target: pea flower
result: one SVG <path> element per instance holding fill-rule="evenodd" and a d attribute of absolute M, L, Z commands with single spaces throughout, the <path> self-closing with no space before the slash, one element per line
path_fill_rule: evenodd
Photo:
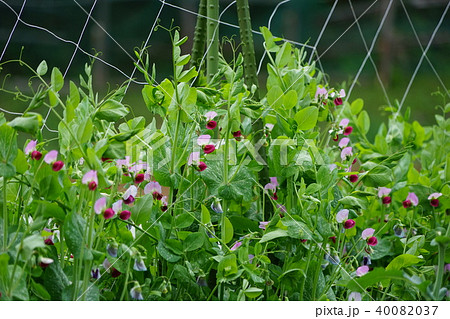
<path fill-rule="evenodd" d="M 413 206 L 417 206 L 419 201 L 418 198 L 415 193 L 411 192 L 409 192 L 407 197 L 405 201 L 402 202 L 404 208 L 410 208 L 413 204 Z"/>
<path fill-rule="evenodd" d="M 355 222 L 353 219 L 349 219 L 345 221 L 343 226 L 345 230 L 346 229 L 350 229 L 354 227 L 356 223 Z"/>
<path fill-rule="evenodd" d="M 322 87 L 318 86 L 316 90 L 315 97 L 315 99 L 321 98 L 326 99 L 328 98 L 328 93 L 327 89 L 326 89 Z"/>
<path fill-rule="evenodd" d="M 241 141 L 242 137 L 242 134 L 240 130 L 239 130 L 235 132 L 232 132 L 233 137 L 238 141 Z"/>
<path fill-rule="evenodd" d="M 279 185 L 277 181 L 277 177 L 270 177 L 270 182 L 265 185 L 264 188 L 266 190 L 271 190 L 273 193 L 272 199 L 275 200 L 279 199 L 278 198 L 276 191 L 277 191 L 277 188 Z"/>
<path fill-rule="evenodd" d="M 133 299 L 138 300 L 144 300 L 144 299 L 142 295 L 142 291 L 141 287 L 137 284 L 130 290 L 130 295 Z"/>
<path fill-rule="evenodd" d="M 369 269 L 370 268 L 366 265 L 365 265 L 358 267 L 356 271 L 356 275 L 359 277 L 360 277 L 368 273 Z"/>
<path fill-rule="evenodd" d="M 98 183 L 97 172 L 94 170 L 90 170 L 92 171 L 89 171 L 84 175 L 82 179 L 82 183 L 88 185 L 89 190 L 94 191 L 97 187 Z"/>
<path fill-rule="evenodd" d="M 99 279 L 101 276 L 100 271 L 97 267 L 96 269 L 92 269 L 91 272 L 91 277 L 94 279 Z"/>
<path fill-rule="evenodd" d="M 139 271 L 146 271 L 147 269 L 142 258 L 140 257 L 138 258 L 136 258 L 135 261 L 133 268 L 134 270 Z"/>
<path fill-rule="evenodd" d="M 219 213 L 223 213 L 223 211 L 220 201 L 220 199 L 216 198 L 215 198 L 211 205 L 211 208 L 214 212 Z"/>
<path fill-rule="evenodd" d="M 349 210 L 347 209 L 343 209 L 339 211 L 336 216 L 336 219 L 338 223 L 341 223 L 348 219 Z"/>
<path fill-rule="evenodd" d="M 348 301 L 361 301 L 362 299 L 362 297 L 360 293 L 358 292 L 352 292 L 349 294 Z"/>
<path fill-rule="evenodd" d="M 357 174 L 353 174 L 349 176 L 349 181 L 353 183 L 357 182 L 358 178 L 358 175 Z"/>
<path fill-rule="evenodd" d="M 438 207 L 439 206 L 439 202 L 438 198 L 443 195 L 442 194 L 442 193 L 433 193 L 429 195 L 428 200 L 430 200 L 430 205 L 434 207 Z"/>
<path fill-rule="evenodd" d="M 342 149 L 341 153 L 341 157 L 342 161 L 347 160 L 353 155 L 352 151 L 352 147 L 346 147 Z"/>
<path fill-rule="evenodd" d="M 407 233 L 407 229 L 399 225 L 396 225 L 393 227 L 394 235 L 400 238 L 405 238 Z"/>
<path fill-rule="evenodd" d="M 37 141 L 35 140 L 33 140 L 29 142 L 25 148 L 25 154 L 27 155 L 31 153 L 31 158 L 34 160 L 40 160 L 42 156 L 42 153 L 36 150 Z"/>
<path fill-rule="evenodd" d="M 144 194 L 152 194 L 154 199 L 159 200 L 161 200 L 163 196 L 162 193 L 162 189 L 161 185 L 157 182 L 155 181 L 151 181 L 145 186 L 144 190 Z"/>
<path fill-rule="evenodd" d="M 116 160 L 116 165 L 119 169 L 123 167 L 124 166 L 128 169 L 130 165 L 130 156 L 125 156 L 125 159 L 120 159 Z"/>
<path fill-rule="evenodd" d="M 134 202 L 136 194 L 137 194 L 137 190 L 136 186 L 132 185 L 131 185 L 123 195 L 123 202 L 128 205 Z"/>
<path fill-rule="evenodd" d="M 348 219 L 349 210 L 347 209 L 341 209 L 336 215 L 336 221 L 339 223 L 343 223 L 344 221 L 344 226 L 343 224 L 344 229 L 349 229 L 355 226 L 355 221 L 351 219 Z"/>
<path fill-rule="evenodd" d="M 108 244 L 106 248 L 107 251 L 110 256 L 114 258 L 117 258 L 118 248 L 118 244 L 114 242 L 112 244 Z"/>
<path fill-rule="evenodd" d="M 49 152 L 44 156 L 44 161 L 48 164 L 52 165 L 52 169 L 53 171 L 57 171 L 61 170 L 64 165 L 64 162 L 60 161 L 56 161 L 58 155 L 58 151 L 54 150 L 53 150 Z"/>
<path fill-rule="evenodd" d="M 209 144 L 211 138 L 210 135 L 200 135 L 197 140 L 197 144 L 202 147 L 205 154 L 209 154 L 213 152 L 215 150 L 215 146 L 213 144 Z"/>
<path fill-rule="evenodd" d="M 363 259 L 363 265 L 369 265 L 371 264 L 371 260 L 370 256 L 364 256 Z"/>
<path fill-rule="evenodd" d="M 338 146 L 341 148 L 343 148 L 347 146 L 350 141 L 350 139 L 346 137 L 344 138 L 342 138 L 339 143 Z"/>
<path fill-rule="evenodd" d="M 46 268 L 51 264 L 55 261 L 54 260 L 50 258 L 46 257 L 39 257 L 39 266 L 42 268 Z"/>
<path fill-rule="evenodd" d="M 337 133 L 347 136 L 351 134 L 353 130 L 352 126 L 348 126 L 349 122 L 349 119 L 345 118 L 340 121 L 339 126 L 342 129 Z"/>
<path fill-rule="evenodd" d="M 274 126 L 274 124 L 270 123 L 266 123 L 265 125 L 265 129 L 269 132 L 271 132 L 273 130 Z"/>
<path fill-rule="evenodd" d="M 344 128 L 343 135 L 347 136 L 351 134 L 353 130 L 353 127 L 349 126 L 348 126 Z"/>
<path fill-rule="evenodd" d="M 270 222 L 266 222 L 262 221 L 263 222 L 259 222 L 259 228 L 265 230 L 266 230 L 266 228 L 269 223 Z"/>
<path fill-rule="evenodd" d="M 209 111 L 211 112 L 207 112 L 205 115 L 206 120 L 208 121 L 206 125 L 206 128 L 212 130 L 216 128 L 217 124 L 217 122 L 213 120 L 217 115 L 217 113 L 213 111 Z"/>
<path fill-rule="evenodd" d="M 94 210 L 96 214 L 103 214 L 103 215 L 105 219 L 109 219 L 113 217 L 115 214 L 114 210 L 111 208 L 106 208 L 106 204 L 107 200 L 105 197 L 101 197 L 95 202 L 94 206 Z"/>
<path fill-rule="evenodd" d="M 192 152 L 189 157 L 187 162 L 188 166 L 194 166 L 196 170 L 200 171 L 204 171 L 207 167 L 207 166 L 204 162 L 200 161 L 200 152 Z"/>
<path fill-rule="evenodd" d="M 241 241 L 237 241 L 230 249 L 231 251 L 235 251 L 236 250 L 242 245 L 242 242 Z"/>
<path fill-rule="evenodd" d="M 370 246 L 376 246 L 378 242 L 377 238 L 374 236 L 370 237 L 367 240 L 367 244 Z"/>
<path fill-rule="evenodd" d="M 334 92 L 332 93 L 332 97 L 334 97 L 333 103 L 334 101 L 335 106 L 338 106 L 343 104 L 342 98 L 346 96 L 344 88 L 343 90 L 342 88 L 338 94 L 333 94 Z"/>
<path fill-rule="evenodd" d="M 384 187 L 379 187 L 378 190 L 378 197 L 382 199 L 382 203 L 386 205 L 390 204 L 391 202 L 391 197 L 387 195 L 389 195 L 392 189 Z"/>
<path fill-rule="evenodd" d="M 167 196 L 163 196 L 163 199 L 162 197 L 161 202 L 162 204 L 160 209 L 164 212 L 167 211 L 168 207 L 168 205 Z"/>
<path fill-rule="evenodd" d="M 366 240 L 367 244 L 371 246 L 373 246 L 377 245 L 378 242 L 376 237 L 373 236 L 375 229 L 371 228 L 367 228 L 364 230 L 363 231 L 361 236 L 363 240 Z"/>
<path fill-rule="evenodd" d="M 119 213 L 117 212 L 121 211 L 123 203 L 123 200 L 119 199 L 121 200 L 119 200 L 112 204 L 112 209 L 116 212 L 114 213 Z"/>
<path fill-rule="evenodd" d="M 128 210 L 124 210 L 120 212 L 119 217 L 120 219 L 126 221 L 124 220 L 128 220 L 131 216 L 131 212 Z"/>
<path fill-rule="evenodd" d="M 145 179 L 145 175 L 142 173 L 140 173 L 136 175 L 134 181 L 137 184 L 142 183 Z"/>

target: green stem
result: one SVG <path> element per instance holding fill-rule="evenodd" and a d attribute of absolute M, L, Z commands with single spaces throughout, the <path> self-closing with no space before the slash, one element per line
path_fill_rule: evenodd
<path fill-rule="evenodd" d="M 437 272 L 435 285 L 433 294 L 436 301 L 439 300 L 439 292 L 441 288 L 443 277 L 444 270 L 445 254 L 445 245 L 439 243 L 438 248 L 438 267 Z"/>
<path fill-rule="evenodd" d="M 248 0 L 237 0 L 236 2 L 240 32 L 241 41 L 243 45 L 244 69 L 244 81 L 250 91 L 251 85 L 256 85 L 257 89 L 255 94 L 257 98 L 259 95 L 258 90 L 259 84 L 258 86 L 257 70 L 255 54 L 251 24 L 251 20 L 248 2 Z"/>
<path fill-rule="evenodd" d="M 8 221 L 7 202 L 7 191 L 6 193 L 7 182 L 6 177 L 3 177 L 3 206 L 2 204 L 3 212 L 3 251 L 6 252 L 8 239 Z"/>
<path fill-rule="evenodd" d="M 191 66 L 194 66 L 199 71 L 201 61 L 205 50 L 206 38 L 206 20 L 205 16 L 207 15 L 206 0 L 200 0 L 198 14 L 194 33 L 191 60 Z"/>
<path fill-rule="evenodd" d="M 207 17 L 209 18 L 207 22 L 207 43 L 208 47 L 207 54 L 207 78 L 208 84 L 218 71 L 219 44 L 219 27 L 218 23 L 219 13 L 219 0 L 207 0 Z"/>
<path fill-rule="evenodd" d="M 130 268 L 131 262 L 131 256 L 129 256 L 128 261 L 127 270 L 125 280 L 124 286 L 122 290 L 121 296 L 120 297 L 120 301 L 122 301 L 125 296 L 126 292 L 127 292 L 127 288 L 129 276 L 130 271 L 131 272 Z"/>

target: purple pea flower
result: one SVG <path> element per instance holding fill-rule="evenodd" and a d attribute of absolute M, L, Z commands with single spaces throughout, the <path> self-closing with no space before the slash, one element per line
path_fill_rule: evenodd
<path fill-rule="evenodd" d="M 360 277 L 368 273 L 369 269 L 370 268 L 366 265 L 365 265 L 358 267 L 356 271 L 356 275 L 359 277 Z"/>
<path fill-rule="evenodd" d="M 242 245 L 242 242 L 241 241 L 237 241 L 230 249 L 231 251 L 235 251 L 236 250 Z"/>
<path fill-rule="evenodd" d="M 88 185 L 89 190 L 94 191 L 97 187 L 98 183 L 97 172 L 98 171 L 93 170 L 89 171 L 83 176 L 82 181 L 83 184 Z"/>
<path fill-rule="evenodd" d="M 430 200 L 430 205 L 434 207 L 438 207 L 439 206 L 439 202 L 438 198 L 443 195 L 442 194 L 442 193 L 433 193 L 429 195 L 428 200 Z"/>
<path fill-rule="evenodd" d="M 136 194 L 137 194 L 137 190 L 136 186 L 132 185 L 131 185 L 123 195 L 123 202 L 128 205 L 134 202 Z"/>

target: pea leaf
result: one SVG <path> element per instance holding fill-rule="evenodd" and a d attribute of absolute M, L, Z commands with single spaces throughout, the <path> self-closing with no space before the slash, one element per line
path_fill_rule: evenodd
<path fill-rule="evenodd" d="M 296 113 L 295 117 L 294 118 L 298 125 L 297 128 L 299 131 L 302 130 L 308 130 L 314 128 L 316 125 L 318 117 L 318 110 L 315 106 L 311 106 L 303 109 Z"/>

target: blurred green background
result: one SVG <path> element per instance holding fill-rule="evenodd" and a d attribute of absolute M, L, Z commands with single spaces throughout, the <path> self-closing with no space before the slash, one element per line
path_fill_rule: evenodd
<path fill-rule="evenodd" d="M 154 0 L 97 0 L 91 14 L 98 24 L 89 20 L 80 42 L 80 47 L 90 53 L 100 52 L 99 57 L 115 68 L 96 60 L 94 67 L 94 82 L 97 90 L 103 92 L 124 82 L 127 78 L 114 68 L 130 76 L 133 71 L 133 50 L 144 44 L 159 12 L 159 24 L 168 28 L 171 24 L 181 26 L 181 33 L 192 39 L 196 18 L 198 0 L 189 1 L 171 0 L 165 2 Z M 89 12 L 94 4 L 94 0 L 28 0 L 22 11 L 21 20 L 11 34 L 24 1 L 20 0 L 0 0 L 0 49 L 3 55 L 1 62 L 21 58 L 35 68 L 44 58 L 50 67 L 57 66 L 64 74 L 67 69 L 67 78 L 79 83 L 79 75 L 90 58 L 78 50 L 69 66 L 75 46 L 56 37 L 77 43 Z M 366 12 L 359 22 L 364 37 L 369 47 L 379 26 L 389 0 L 339 0 L 317 47 L 321 66 L 327 75 L 331 86 L 338 86 L 345 81 L 348 89 L 358 71 L 367 53 L 352 12 L 351 3 L 357 17 Z M 400 0 L 393 0 L 390 10 L 373 50 L 372 56 L 391 102 L 401 100 L 422 53 Z M 281 4 L 273 17 L 271 28 L 273 34 L 296 42 L 314 45 L 334 4 L 335 0 L 291 0 Z M 402 108 L 411 107 L 413 118 L 424 124 L 434 123 L 435 106 L 443 103 L 442 98 L 431 94 L 438 90 L 445 91 L 425 58 Z M 425 48 L 449 1 L 445 0 L 403 0 L 421 44 Z M 349 99 L 363 98 L 373 122 L 388 119 L 380 107 L 387 103 L 371 62 L 368 60 Z M 430 47 L 427 55 L 445 86 L 450 88 L 450 25 L 447 13 Z M 170 43 L 167 31 L 160 28 L 152 33 L 149 41 L 151 62 L 156 64 L 158 82 L 170 75 Z M 17 88 L 26 92 L 28 80 L 31 74 L 17 64 L 6 64 L 0 74 L 3 87 L 10 90 Z M 250 0 L 253 29 L 258 31 L 260 26 L 267 25 L 270 17 L 281 0 Z M 131 106 L 135 115 L 151 116 L 147 111 L 141 96 L 141 85 L 132 84 L 124 101 Z M 0 108 L 21 113 L 27 105 L 14 99 L 13 95 L 0 92 Z M 237 25 L 236 5 L 232 5 L 223 15 L 221 20 L 229 24 Z M 220 36 L 239 38 L 239 30 L 234 26 L 220 25 Z M 255 42 L 258 59 L 262 57 L 262 36 L 255 34 Z M 184 53 L 188 53 L 193 45 L 189 40 L 183 47 Z M 233 1 L 220 1 L 222 10 Z M 50 116 L 49 127 L 55 129 L 54 119 Z M 142 76 L 136 72 L 133 77 L 142 82 Z M 45 132 L 50 137 L 55 137 L 55 133 Z M 312 51 L 307 48 L 308 58 Z M 46 110 L 42 108 L 41 113 L 46 114 Z M 9 120 L 14 115 L 6 115 Z M 52 34 L 40 28 L 48 29 Z"/>

